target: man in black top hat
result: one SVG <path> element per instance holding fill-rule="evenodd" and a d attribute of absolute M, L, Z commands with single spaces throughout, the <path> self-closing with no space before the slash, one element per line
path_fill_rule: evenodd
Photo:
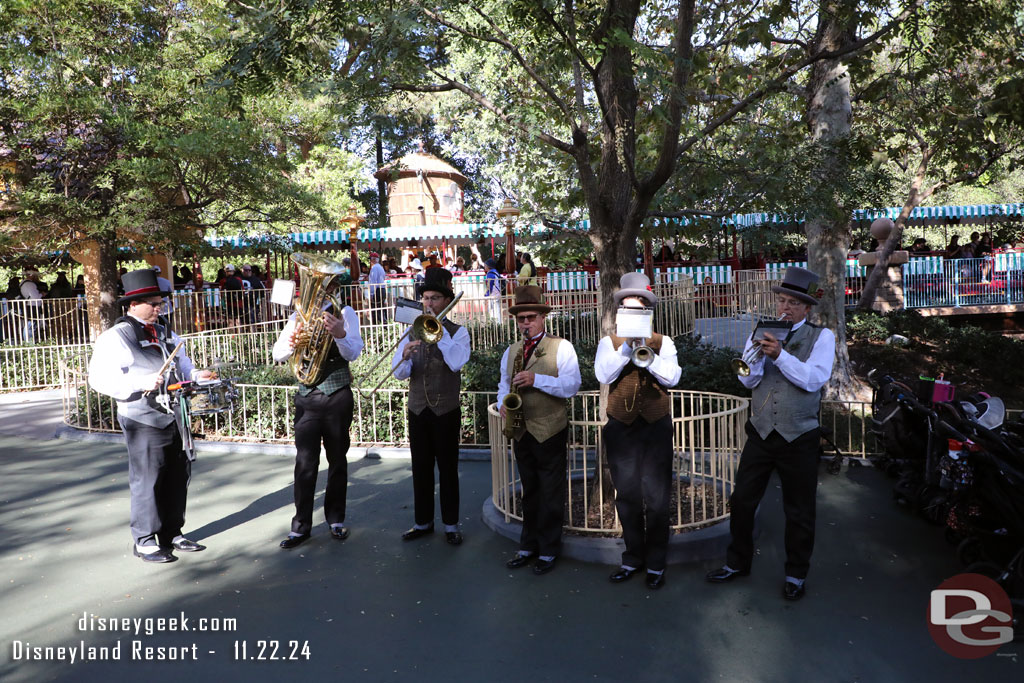
<path fill-rule="evenodd" d="M 403 540 L 413 540 L 434 532 L 434 467 L 436 462 L 438 472 L 441 515 L 447 543 L 459 546 L 464 538 L 459 530 L 459 494 L 458 465 L 461 413 L 459 400 L 461 385 L 461 368 L 470 358 L 470 338 L 466 329 L 445 318 L 442 322 L 442 337 L 435 345 L 404 337 L 397 348 L 392 361 L 395 377 L 400 380 L 409 379 L 408 408 L 409 435 L 414 489 L 414 526 L 402 535 Z M 441 268 L 429 268 L 418 290 L 425 312 L 437 316 L 454 300 L 451 271 Z"/>
<path fill-rule="evenodd" d="M 89 368 L 89 383 L 96 391 L 117 399 L 119 422 L 125 435 L 129 459 L 129 481 L 131 497 L 131 527 L 134 555 L 146 562 L 163 563 L 177 560 L 172 551 L 197 552 L 206 548 L 182 535 L 187 491 L 191 470 L 191 461 L 184 448 L 181 432 L 167 394 L 167 386 L 173 382 L 211 378 L 212 372 L 196 369 L 183 348 L 174 356 L 172 363 L 162 374 L 161 369 L 181 339 L 167 328 L 158 315 L 170 292 L 160 287 L 153 269 L 131 271 L 121 277 L 125 293 L 118 303 L 127 307 L 127 314 L 97 338 Z"/>
<path fill-rule="evenodd" d="M 781 284 L 772 286 L 780 319 L 793 324 L 784 340 L 766 331 L 763 341 L 747 340 L 744 355 L 757 343 L 761 348 L 761 356 L 749 363 L 749 374 L 738 378 L 752 392 L 751 416 L 746 426 L 747 440 L 741 456 L 730 501 L 731 508 L 730 523 L 731 540 L 725 565 L 708 573 L 706 579 L 714 583 L 727 582 L 749 574 L 754 556 L 754 516 L 774 469 L 779 474 L 786 520 L 785 535 L 786 560 L 783 593 L 786 599 L 797 600 L 803 597 L 814 542 L 820 434 L 819 414 L 822 389 L 831 376 L 835 350 L 835 337 L 831 330 L 810 324 L 806 319 L 811 307 L 817 304 L 822 294 L 816 273 L 799 267 L 789 267 Z"/>

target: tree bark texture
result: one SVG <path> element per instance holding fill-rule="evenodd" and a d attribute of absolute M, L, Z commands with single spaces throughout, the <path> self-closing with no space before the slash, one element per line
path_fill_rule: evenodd
<path fill-rule="evenodd" d="M 807 216 L 805 227 L 810 270 L 818 274 L 824 294 L 814 313 L 818 323 L 833 330 L 836 338 L 836 358 L 832 377 L 825 391 L 826 398 L 852 399 L 860 385 L 853 375 L 846 344 L 845 323 L 845 270 L 851 230 L 849 207 L 840 206 L 833 212 L 822 212 L 831 215 Z M 820 60 L 812 66 L 808 85 L 807 122 L 811 139 L 833 153 L 823 155 L 819 172 L 820 177 L 833 177 L 847 165 L 845 157 L 835 152 L 844 147 L 840 143 L 850 136 L 852 115 L 849 72 L 840 60 Z M 836 50 L 854 39 L 853 22 L 848 0 L 823 0 L 820 6 L 818 33 L 814 50 Z"/>

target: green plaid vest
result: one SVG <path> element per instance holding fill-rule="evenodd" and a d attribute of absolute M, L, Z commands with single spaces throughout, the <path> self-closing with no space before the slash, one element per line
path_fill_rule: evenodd
<path fill-rule="evenodd" d="M 330 395 L 351 384 L 352 378 L 349 367 L 349 362 L 343 358 L 337 348 L 336 344 L 332 342 L 331 349 L 324 364 L 320 381 L 314 385 L 299 384 L 298 393 L 304 396 L 310 393 L 315 389 L 319 389 L 324 395 Z"/>

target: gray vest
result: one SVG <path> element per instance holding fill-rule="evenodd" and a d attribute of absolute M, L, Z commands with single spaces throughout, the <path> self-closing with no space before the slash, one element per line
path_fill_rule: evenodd
<path fill-rule="evenodd" d="M 420 346 L 421 352 L 412 354 L 412 369 L 410 377 L 408 400 L 409 411 L 419 416 L 425 408 L 429 408 L 436 416 L 444 415 L 459 407 L 459 398 L 461 387 L 461 372 L 454 372 L 449 368 L 436 344 L 424 344 Z M 445 319 L 442 324 L 453 339 L 461 326 Z"/>
<path fill-rule="evenodd" d="M 788 442 L 792 442 L 798 437 L 819 426 L 819 414 L 821 391 L 809 392 L 795 386 L 784 376 L 771 359 L 765 357 L 762 381 L 752 390 L 751 423 L 762 439 L 766 439 L 774 429 Z M 790 335 L 785 344 L 785 350 L 803 363 L 807 360 L 821 332 L 821 328 L 806 323 Z"/>
<path fill-rule="evenodd" d="M 130 349 L 133 357 L 132 362 L 126 373 L 126 377 L 137 377 L 158 372 L 163 364 L 169 352 L 161 342 L 156 343 L 140 342 L 131 323 L 122 321 L 112 328 L 112 333 L 120 334 Z M 133 393 L 126 401 L 117 400 L 117 407 L 119 415 L 156 428 L 165 428 L 174 422 L 174 416 L 166 411 L 156 402 L 157 391 L 147 396 L 142 391 Z M 180 376 L 171 377 L 169 372 L 164 383 L 180 381 Z"/>

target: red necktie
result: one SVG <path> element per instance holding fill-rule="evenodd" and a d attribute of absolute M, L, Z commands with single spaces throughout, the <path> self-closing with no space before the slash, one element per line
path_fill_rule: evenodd
<path fill-rule="evenodd" d="M 533 351 L 539 342 L 543 338 L 543 334 L 534 339 L 529 339 L 525 340 L 524 345 L 524 356 L 526 360 L 529 360 L 532 355 Z"/>
<path fill-rule="evenodd" d="M 144 327 L 146 331 L 149 341 L 153 342 L 157 342 L 157 332 L 154 324 L 145 324 Z"/>

